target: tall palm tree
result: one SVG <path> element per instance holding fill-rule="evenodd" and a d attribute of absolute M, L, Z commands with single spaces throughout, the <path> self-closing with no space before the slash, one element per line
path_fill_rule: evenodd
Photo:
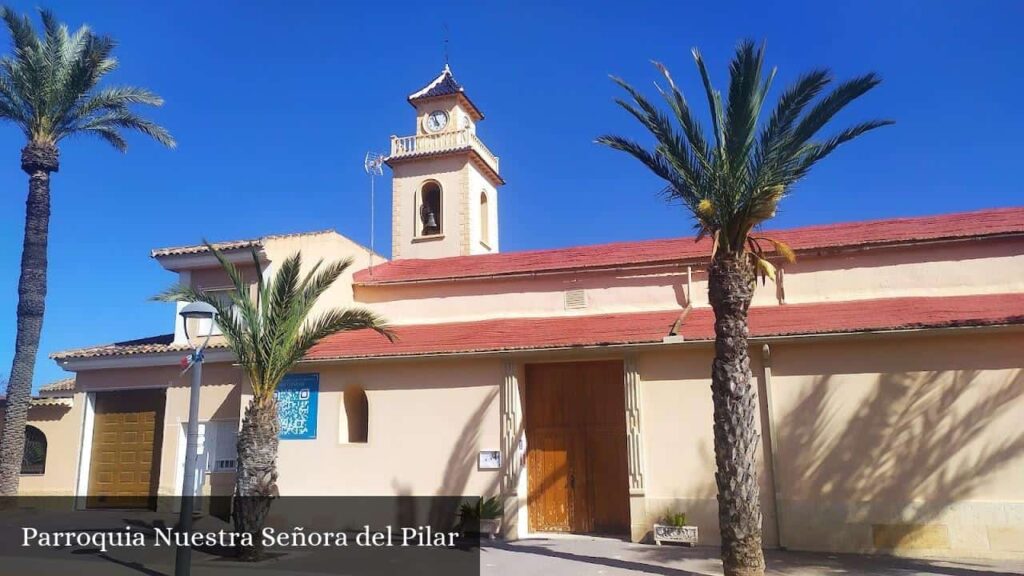
<path fill-rule="evenodd" d="M 16 346 L 8 389 L 6 412 L 0 439 L 0 495 L 16 495 L 25 442 L 24 431 L 43 317 L 47 282 L 47 250 L 50 209 L 50 174 L 59 170 L 59 143 L 69 136 L 83 134 L 98 136 L 122 152 L 127 149 L 124 131 L 138 131 L 169 147 L 175 147 L 174 139 L 164 128 L 135 114 L 131 105 L 162 105 L 162 99 L 148 90 L 134 87 L 99 87 L 100 80 L 117 67 L 117 60 L 111 56 L 116 43 L 110 37 L 97 35 L 84 25 L 72 34 L 50 11 L 40 10 L 44 31 L 38 36 L 29 18 L 4 7 L 0 11 L 12 38 L 13 53 L 0 59 L 0 119 L 13 123 L 24 132 L 27 142 L 21 153 L 21 168 L 30 177 L 18 294 Z"/>
<path fill-rule="evenodd" d="M 832 74 L 826 69 L 810 71 L 783 92 L 767 122 L 759 126 L 760 114 L 776 70 L 763 71 L 764 49 L 747 40 L 739 44 L 730 66 L 730 81 L 726 103 L 714 88 L 699 51 L 692 50 L 710 109 L 712 138 L 710 142 L 665 66 L 655 63 L 668 86 L 658 89 L 668 106 L 670 117 L 623 80 L 612 77 L 629 95 L 632 101 L 615 100 L 653 135 L 656 143 L 650 150 L 632 140 L 612 135 L 601 136 L 596 141 L 634 156 L 668 184 L 663 193 L 671 200 L 682 202 L 695 218 L 699 238 L 711 237 L 713 241 L 708 283 L 709 297 L 715 316 L 715 353 L 711 373 L 714 414 L 714 440 L 722 549 L 721 554 L 727 576 L 763 575 L 760 504 L 755 456 L 760 444 L 755 427 L 758 411 L 749 364 L 747 315 L 758 275 L 775 280 L 775 266 L 767 258 L 767 251 L 792 261 L 794 252 L 783 243 L 754 235 L 755 228 L 774 216 L 779 203 L 811 168 L 842 144 L 891 121 L 873 120 L 851 126 L 826 139 L 815 139 L 819 132 L 840 110 L 881 82 L 873 72 L 838 84 L 819 99 L 832 82 Z"/>
<path fill-rule="evenodd" d="M 254 546 L 240 549 L 240 559 L 257 561 L 262 555 L 260 533 L 272 499 L 277 493 L 277 466 L 279 423 L 275 393 L 281 380 L 310 349 L 325 337 L 345 331 L 371 329 L 391 339 L 392 335 L 381 317 L 363 309 L 328 309 L 311 318 L 312 308 L 319 298 L 352 264 L 351 258 L 327 264 L 318 261 L 303 276 L 301 253 L 296 253 L 285 260 L 272 278 L 264 282 L 258 256 L 252 255 L 259 278 L 255 286 L 245 281 L 236 266 L 226 260 L 223 254 L 207 243 L 207 247 L 216 257 L 233 286 L 229 303 L 187 286 L 175 286 L 156 297 L 163 301 L 207 302 L 217 310 L 217 323 L 246 375 L 252 390 L 252 397 L 245 411 L 237 444 L 237 471 L 234 504 L 234 524 L 238 532 L 254 534 Z"/>

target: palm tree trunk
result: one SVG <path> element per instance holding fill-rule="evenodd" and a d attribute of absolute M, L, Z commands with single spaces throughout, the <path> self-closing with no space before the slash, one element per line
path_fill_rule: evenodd
<path fill-rule="evenodd" d="M 756 460 L 760 440 L 755 424 L 758 413 L 757 396 L 751 385 L 752 377 L 748 353 L 748 328 L 747 315 L 756 282 L 756 273 L 746 255 L 720 254 L 712 263 L 709 270 L 709 298 L 715 314 L 715 356 L 712 369 L 712 391 L 714 410 L 714 439 L 717 470 L 716 477 L 722 547 L 721 551 L 725 576 L 760 576 L 764 574 L 761 530 L 762 526 Z"/>
<path fill-rule="evenodd" d="M 236 485 L 233 513 L 236 532 L 252 534 L 253 546 L 240 546 L 238 558 L 245 561 L 257 561 L 263 557 L 263 547 L 260 541 L 260 534 L 266 519 L 272 499 L 278 495 L 277 481 L 277 459 L 280 427 L 275 396 L 266 397 L 254 396 L 246 410 L 238 438 L 237 451 L 238 455 Z"/>
<path fill-rule="evenodd" d="M 31 394 L 34 366 L 38 349 L 43 319 L 47 286 L 47 251 L 50 210 L 50 173 L 59 170 L 59 157 L 57 148 L 51 145 L 30 144 L 22 150 L 22 168 L 29 176 L 29 190 L 26 205 L 26 218 L 20 276 L 18 285 L 17 330 L 14 356 L 8 385 L 4 420 L 0 438 L 0 495 L 13 496 L 17 494 L 25 443 L 25 429 Z"/>

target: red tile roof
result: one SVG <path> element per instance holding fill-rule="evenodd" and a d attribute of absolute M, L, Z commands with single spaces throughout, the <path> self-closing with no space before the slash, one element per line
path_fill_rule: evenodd
<path fill-rule="evenodd" d="M 367 269 L 355 273 L 354 281 L 358 284 L 368 285 L 475 278 L 535 273 L 595 269 L 618 266 L 667 264 L 704 259 L 710 254 L 710 241 L 695 243 L 692 237 L 604 244 L 578 247 L 432 259 L 399 259 L 374 267 L 371 275 Z M 832 224 L 763 232 L 762 234 L 785 242 L 798 252 L 830 249 L 901 244 L 930 241 L 1024 233 L 1024 207 L 1017 207 L 932 216 Z"/>
<path fill-rule="evenodd" d="M 676 309 L 663 311 L 575 316 L 496 319 L 480 321 L 396 326 L 398 341 L 391 343 L 373 331 L 346 332 L 325 339 L 307 355 L 306 360 L 411 356 L 528 350 L 611 345 L 660 343 L 683 311 Z M 1024 324 L 1024 293 L 946 297 L 917 297 L 805 304 L 793 304 L 750 308 L 750 331 L 752 337 L 761 337 L 902 330 L 909 329 Z M 124 356 L 185 351 L 186 346 L 172 344 L 172 334 L 150 338 L 60 352 L 50 356 L 57 360 Z M 691 310 L 682 323 L 679 332 L 688 342 L 713 340 L 713 313 L 709 307 Z M 211 348 L 225 348 L 225 343 L 211 343 Z"/>
<path fill-rule="evenodd" d="M 41 396 L 51 396 L 49 397 L 71 395 L 75 388 L 76 379 L 73 375 L 72 377 L 62 379 L 44 385 L 39 388 L 38 395 Z"/>
<path fill-rule="evenodd" d="M 334 229 L 316 231 L 267 235 L 260 238 L 217 242 L 212 243 L 213 247 L 222 252 L 247 248 L 262 248 L 268 240 L 336 233 Z M 195 245 L 159 248 L 151 250 L 151 257 L 156 258 L 207 253 L 209 248 L 204 244 Z"/>
<path fill-rule="evenodd" d="M 657 343 L 662 341 L 680 314 L 681 310 L 561 317 L 496 319 L 471 322 L 396 326 L 398 340 L 393 344 L 372 331 L 347 332 L 330 337 L 311 350 L 305 359 L 317 360 L 471 353 L 595 346 Z M 756 307 L 750 310 L 750 329 L 752 337 L 868 332 L 943 327 L 1024 324 L 1024 294 L 999 294 L 995 295 L 945 297 L 921 297 Z M 687 341 L 704 341 L 714 339 L 713 312 L 708 308 L 693 309 L 682 323 L 680 333 Z"/>
<path fill-rule="evenodd" d="M 107 356 L 116 356 L 189 350 L 190 348 L 186 346 L 172 344 L 174 337 L 173 333 L 126 341 L 61 351 L 50 354 L 50 358 L 57 361 L 74 358 L 85 358 Z"/>

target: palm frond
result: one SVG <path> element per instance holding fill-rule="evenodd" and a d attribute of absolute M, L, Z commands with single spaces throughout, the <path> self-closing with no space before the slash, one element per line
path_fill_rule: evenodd
<path fill-rule="evenodd" d="M 597 138 L 596 142 L 628 153 L 642 162 L 654 173 L 669 183 L 665 194 L 668 198 L 681 200 L 688 205 L 696 205 L 699 201 L 697 189 L 692 186 L 690 181 L 682 177 L 660 152 L 651 152 L 636 142 L 620 137 L 612 135 L 604 135 Z"/>
<path fill-rule="evenodd" d="M 175 147 L 175 141 L 165 128 L 139 115 L 131 109 L 135 106 L 158 106 L 163 102 L 156 94 L 140 88 L 126 87 L 101 89 L 98 84 L 118 66 L 112 54 L 116 44 L 112 38 L 94 33 L 85 25 L 73 33 L 48 10 L 41 10 L 42 31 L 38 35 L 29 18 L 5 7 L 0 12 L 12 40 L 12 55 L 0 59 L 0 119 L 8 120 L 20 127 L 32 143 L 54 145 L 65 138 L 79 134 L 96 135 L 122 151 L 127 148 L 126 131 L 139 132 L 168 147 Z"/>
<path fill-rule="evenodd" d="M 218 324 L 249 379 L 254 395 L 259 398 L 266 398 L 273 394 L 282 378 L 322 339 L 339 332 L 367 329 L 374 330 L 390 340 L 393 336 L 385 321 L 370 311 L 358 308 L 330 309 L 311 318 L 315 304 L 348 268 L 351 263 L 348 259 L 329 263 L 317 263 L 303 271 L 301 254 L 296 253 L 283 260 L 272 277 L 264 282 L 261 264 L 255 252 L 253 256 L 257 279 L 255 288 L 246 278 L 244 274 L 215 247 L 206 243 L 233 285 L 230 305 L 190 286 L 175 286 L 156 296 L 160 301 L 202 301 L 212 304 L 218 311 Z"/>
<path fill-rule="evenodd" d="M 333 309 L 325 312 L 306 323 L 296 337 L 291 353 L 291 357 L 296 363 L 319 342 L 329 336 L 340 332 L 353 331 L 368 329 L 376 332 L 393 342 L 396 338 L 393 332 L 382 318 L 368 310 L 355 310 Z"/>
<path fill-rule="evenodd" d="M 692 54 L 698 68 L 703 84 L 708 102 L 712 123 L 712 127 L 716 142 L 716 146 L 719 158 L 725 158 L 725 152 L 724 115 L 721 98 L 721 94 L 715 89 L 708 73 L 702 57 L 698 49 L 693 47 Z"/>
<path fill-rule="evenodd" d="M 830 154 L 839 146 L 865 133 L 878 128 L 894 124 L 893 120 L 873 120 L 860 123 L 846 129 L 822 143 L 814 143 L 805 147 L 800 160 L 790 174 L 791 182 L 795 182 L 807 174 L 815 164 Z"/>
<path fill-rule="evenodd" d="M 830 93 L 811 108 L 793 130 L 793 146 L 800 146 L 807 142 L 839 112 L 853 101 L 881 83 L 881 79 L 876 73 L 868 73 L 840 84 Z"/>
<path fill-rule="evenodd" d="M 654 65 L 662 73 L 669 85 L 669 93 L 657 87 L 672 110 L 686 137 L 693 155 L 701 164 L 704 171 L 711 171 L 713 162 L 707 142 L 700 124 L 693 116 L 686 100 L 682 92 L 675 83 L 668 69 L 662 63 L 655 61 Z"/>
<path fill-rule="evenodd" d="M 107 126 L 96 126 L 98 127 L 83 128 L 78 133 L 96 136 L 104 140 L 116 149 L 122 153 L 126 152 L 128 148 L 128 144 L 126 140 L 119 131 L 114 128 Z"/>
<path fill-rule="evenodd" d="M 830 71 L 821 68 L 803 75 L 783 92 L 766 122 L 759 128 L 761 116 L 776 70 L 764 71 L 765 48 L 748 41 L 740 43 L 730 64 L 729 100 L 723 105 L 721 94 L 715 88 L 699 50 L 692 50 L 709 108 L 713 143 L 709 143 L 668 69 L 659 62 L 654 63 L 669 86 L 656 86 L 672 114 L 663 113 L 637 90 L 618 78 L 612 78 L 630 97 L 631 101 L 615 100 L 653 136 L 653 146 L 648 147 L 632 139 L 615 135 L 603 135 L 595 141 L 633 156 L 666 183 L 666 197 L 683 200 L 695 218 L 699 237 L 714 237 L 713 257 L 748 252 L 759 259 L 764 250 L 750 232 L 775 215 L 780 203 L 810 168 L 843 144 L 871 130 L 890 124 L 889 120 L 874 120 L 854 125 L 823 141 L 813 140 L 820 130 L 843 108 L 880 83 L 877 74 L 867 74 L 841 84 L 819 100 L 832 78 Z M 757 264 L 764 279 L 773 275 L 772 263 Z M 775 250 L 788 259 L 794 255 L 784 244 L 776 243 Z"/>
<path fill-rule="evenodd" d="M 728 102 L 725 119 L 726 154 L 731 173 L 735 176 L 739 170 L 745 168 L 755 138 L 757 122 L 766 92 L 774 76 L 774 69 L 768 77 L 763 79 L 762 71 L 764 55 L 764 48 L 756 48 L 753 42 L 748 40 L 740 44 L 730 65 L 731 74 Z"/>
<path fill-rule="evenodd" d="M 170 148 L 176 148 L 176 142 L 166 129 L 129 111 L 115 111 L 86 119 L 72 131 L 88 131 L 100 127 L 106 127 L 112 129 L 132 129 L 147 135 L 158 142 Z"/>

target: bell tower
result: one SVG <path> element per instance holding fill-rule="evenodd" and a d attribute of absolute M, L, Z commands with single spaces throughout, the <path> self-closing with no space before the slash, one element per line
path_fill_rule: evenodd
<path fill-rule="evenodd" d="M 391 136 L 391 150 L 386 162 L 393 171 L 392 258 L 432 258 L 493 253 L 498 252 L 498 187 L 505 184 L 499 173 L 499 160 L 477 136 L 477 123 L 483 120 L 483 114 L 468 97 L 446 63 L 442 73 L 424 87 L 406 98 L 415 110 L 416 128 L 412 136 Z"/>

